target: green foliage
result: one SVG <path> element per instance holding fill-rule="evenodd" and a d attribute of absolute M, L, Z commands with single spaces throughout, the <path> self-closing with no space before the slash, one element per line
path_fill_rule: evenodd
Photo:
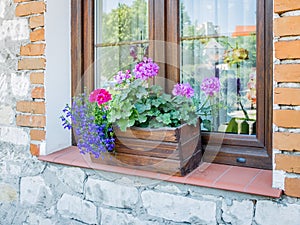
<path fill-rule="evenodd" d="M 198 117 L 195 112 L 195 107 L 192 100 L 182 96 L 172 96 L 163 92 L 162 88 L 160 86 L 156 85 L 149 86 L 146 82 L 140 79 L 136 79 L 123 86 L 113 94 L 113 99 L 110 103 L 110 113 L 107 120 L 111 123 L 116 123 L 122 131 L 131 126 L 156 128 L 163 127 L 175 127 L 179 126 L 183 123 L 186 123 L 195 125 Z"/>

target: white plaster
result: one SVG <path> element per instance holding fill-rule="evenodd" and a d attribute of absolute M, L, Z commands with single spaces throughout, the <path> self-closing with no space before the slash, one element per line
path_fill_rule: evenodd
<path fill-rule="evenodd" d="M 24 40 L 29 38 L 29 32 L 28 19 L 22 18 L 23 19 L 5 20 L 3 22 L 1 26 L 0 24 L 0 40 L 3 40 L 9 38 L 12 40 L 16 41 L 20 40 Z"/>
<path fill-rule="evenodd" d="M 21 128 L 10 127 L 6 127 L 0 126 L 0 141 L 11 143 L 17 145 L 29 145 L 29 136 L 27 132 L 26 132 Z"/>
<path fill-rule="evenodd" d="M 71 92 L 71 62 L 70 58 L 71 53 L 70 42 L 71 29 L 70 8 L 71 10 L 70 0 L 52 0 L 47 2 L 47 11 L 45 14 L 45 37 L 47 41 L 46 52 L 45 52 L 47 61 L 45 74 L 45 84 L 46 106 L 47 117 L 46 124 L 46 151 L 42 153 L 49 154 L 56 151 L 71 145 L 71 132 L 63 129 L 59 118 L 66 103 L 70 104 L 71 98 L 70 94 Z M 61 7 L 57 7 L 58 4 Z"/>
<path fill-rule="evenodd" d="M 15 112 L 14 111 L 11 107 L 7 106 L 0 106 L 0 125 L 8 125 L 12 124 L 15 116 Z"/>
<path fill-rule="evenodd" d="M 2 103 L 6 103 L 7 96 L 8 94 L 8 90 L 7 75 L 2 73 L 1 75 L 0 73 L 0 102 Z"/>
<path fill-rule="evenodd" d="M 281 14 L 282 17 L 289 16 L 300 16 L 300 10 L 294 10 L 296 11 L 291 11 Z"/>
<path fill-rule="evenodd" d="M 6 10 L 5 11 L 7 4 L 8 6 L 8 0 L 3 0 L 1 1 L 0 2 L 0 18 L 4 18 Z"/>
<path fill-rule="evenodd" d="M 18 75 L 14 73 L 12 73 L 11 76 L 11 81 L 12 91 L 13 95 L 17 98 L 23 98 L 27 96 L 28 96 L 30 85 L 30 83 L 29 76 L 28 76 L 24 73 L 23 73 L 20 75 Z"/>

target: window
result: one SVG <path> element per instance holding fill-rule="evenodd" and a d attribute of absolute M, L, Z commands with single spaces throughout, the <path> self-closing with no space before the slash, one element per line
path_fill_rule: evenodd
<path fill-rule="evenodd" d="M 272 17 L 272 0 L 213 0 L 89 0 L 85 1 L 77 0 L 72 2 L 72 94 L 82 91 L 85 86 L 90 91 L 96 86 L 101 86 L 104 80 L 114 75 L 119 69 L 130 68 L 136 55 L 141 56 L 149 56 L 159 63 L 161 69 L 159 76 L 164 78 L 165 90 L 170 91 L 174 83 L 187 81 L 193 84 L 198 95 L 199 108 L 203 121 L 202 125 L 203 143 L 206 148 L 204 160 L 212 162 L 243 166 L 271 169 L 272 119 Z M 221 88 L 215 96 L 206 102 L 206 97 L 199 88 L 205 77 L 218 79 L 221 84 Z"/>

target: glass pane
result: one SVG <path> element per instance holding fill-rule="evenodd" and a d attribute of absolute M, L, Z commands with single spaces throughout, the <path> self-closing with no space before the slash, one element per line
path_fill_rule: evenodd
<path fill-rule="evenodd" d="M 99 87 L 104 86 L 107 80 L 116 75 L 119 70 L 131 69 L 135 62 L 148 54 L 148 5 L 147 0 L 95 0 L 95 67 L 96 71 L 95 76 L 96 86 Z"/>
<path fill-rule="evenodd" d="M 202 129 L 207 131 L 222 132 L 252 135 L 256 133 L 256 0 L 180 0 L 180 28 L 181 32 L 180 36 L 181 58 L 181 80 L 184 82 L 190 82 L 195 87 L 196 93 L 198 111 L 203 120 Z"/>

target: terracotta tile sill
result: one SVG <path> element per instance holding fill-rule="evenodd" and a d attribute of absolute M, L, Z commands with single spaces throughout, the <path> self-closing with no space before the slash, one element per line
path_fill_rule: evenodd
<path fill-rule="evenodd" d="M 105 165 L 92 163 L 89 155 L 81 155 L 76 147 L 70 147 L 46 156 L 40 156 L 38 160 L 49 162 L 66 165 L 93 169 L 124 174 L 144 177 L 154 179 L 164 180 L 166 181 L 178 183 L 225 190 L 271 197 L 278 198 L 282 195 L 282 190 L 272 188 L 272 171 L 252 168 L 248 168 L 218 164 L 202 163 L 196 170 L 184 177 L 178 177 L 157 173 L 133 169 L 115 166 Z"/>

